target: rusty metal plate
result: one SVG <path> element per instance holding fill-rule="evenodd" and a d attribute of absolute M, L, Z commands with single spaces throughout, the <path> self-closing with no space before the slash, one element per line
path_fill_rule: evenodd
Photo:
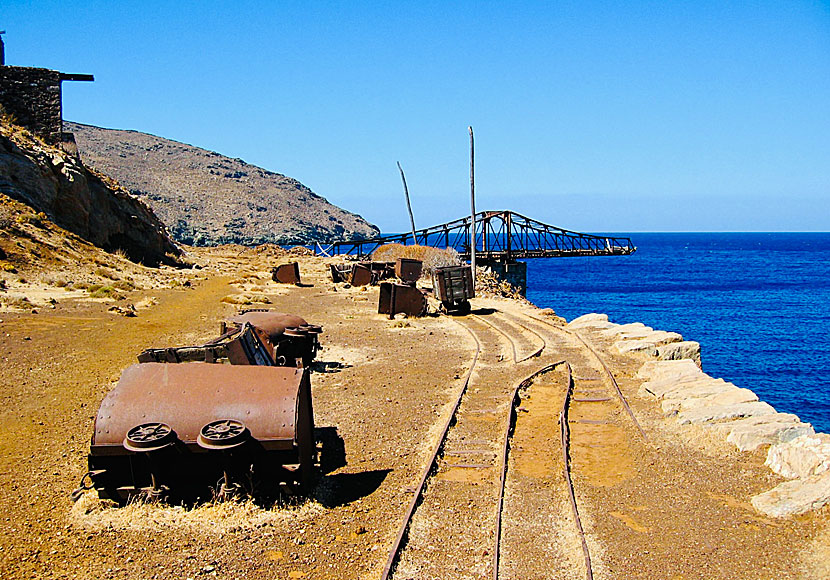
<path fill-rule="evenodd" d="M 283 333 L 286 328 L 303 326 L 307 324 L 306 320 L 298 316 L 273 311 L 263 310 L 252 310 L 242 312 L 227 319 L 228 323 L 237 326 L 241 326 L 246 322 L 265 332 L 272 343 L 276 343 Z"/>
<path fill-rule="evenodd" d="M 414 284 L 420 279 L 422 272 L 422 261 L 414 259 L 398 258 L 395 264 L 395 273 L 396 277 L 407 283 Z"/>
<path fill-rule="evenodd" d="M 300 278 L 299 264 L 296 262 L 291 262 L 293 263 L 284 264 L 272 269 L 272 279 L 277 282 L 281 283 L 297 285 L 301 283 Z"/>
<path fill-rule="evenodd" d="M 180 441 L 195 444 L 203 426 L 215 420 L 233 420 L 242 422 L 250 431 L 251 435 L 267 449 L 291 448 L 295 440 L 299 397 L 302 390 L 309 389 L 309 370 L 288 367 L 237 366 L 194 362 L 185 364 L 145 363 L 132 365 L 124 371 L 117 385 L 104 399 L 97 415 L 92 444 L 92 454 L 107 454 L 107 448 L 119 454 L 128 431 L 138 425 L 153 422 L 168 424 L 174 431 Z"/>
<path fill-rule="evenodd" d="M 373 283 L 375 279 L 371 268 L 365 264 L 359 263 L 353 266 L 349 282 L 353 286 L 365 286 Z"/>
<path fill-rule="evenodd" d="M 426 297 L 422 291 L 412 286 L 386 282 L 380 284 L 378 313 L 393 316 L 399 313 L 405 314 L 409 316 L 421 316 L 426 313 L 427 305 Z"/>
<path fill-rule="evenodd" d="M 353 264 L 345 264 L 330 264 L 330 274 L 333 282 L 337 283 L 340 282 L 345 282 L 349 281 L 352 272 Z"/>

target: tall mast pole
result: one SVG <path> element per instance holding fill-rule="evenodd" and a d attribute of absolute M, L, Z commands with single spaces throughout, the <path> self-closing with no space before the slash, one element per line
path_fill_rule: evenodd
<path fill-rule="evenodd" d="M 417 245 L 416 233 L 413 213 L 411 207 L 409 194 L 404 172 L 399 162 L 396 162 L 401 175 L 402 180 L 410 219 L 412 235 L 413 239 L 413 244 Z"/>
<path fill-rule="evenodd" d="M 470 177 L 471 199 L 471 223 L 470 236 L 471 264 L 473 287 L 475 287 L 476 273 L 476 221 L 475 198 L 475 183 L 474 160 L 474 138 L 473 129 L 470 125 L 468 128 L 470 137 Z"/>

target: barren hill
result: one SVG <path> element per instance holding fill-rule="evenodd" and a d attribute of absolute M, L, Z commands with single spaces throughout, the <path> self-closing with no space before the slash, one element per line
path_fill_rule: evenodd
<path fill-rule="evenodd" d="M 86 163 L 115 178 L 134 195 L 146 202 L 162 220 L 177 241 L 200 246 L 233 243 L 252 245 L 265 243 L 300 244 L 372 237 L 380 230 L 357 215 L 336 207 L 295 179 L 207 150 L 140 132 L 108 129 L 66 122 L 65 129 L 74 133 L 83 159 Z"/>

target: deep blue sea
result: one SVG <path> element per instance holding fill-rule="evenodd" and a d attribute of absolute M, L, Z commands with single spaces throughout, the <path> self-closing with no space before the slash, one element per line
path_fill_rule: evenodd
<path fill-rule="evenodd" d="M 642 233 L 629 235 L 637 249 L 633 255 L 620 257 L 528 259 L 528 298 L 540 307 L 549 307 L 568 320 L 589 312 L 607 313 L 613 323 L 642 322 L 656 329 L 679 332 L 687 339 L 701 343 L 703 371 L 754 391 L 779 411 L 795 413 L 821 431 L 830 432 L 830 275 L 830 233 Z"/>

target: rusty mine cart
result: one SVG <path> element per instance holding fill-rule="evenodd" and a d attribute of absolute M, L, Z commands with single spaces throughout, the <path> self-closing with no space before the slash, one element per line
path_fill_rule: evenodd
<path fill-rule="evenodd" d="M 443 309 L 447 312 L 464 315 L 470 312 L 471 308 L 469 300 L 475 297 L 475 290 L 473 284 L 471 266 L 453 266 L 438 268 L 433 271 L 433 291 L 436 299 L 440 301 Z"/>
<path fill-rule="evenodd" d="M 309 488 L 315 477 L 316 451 L 309 368 L 319 348 L 318 336 L 323 329 L 295 316 L 267 311 L 246 311 L 222 323 L 222 336 L 201 346 L 146 350 L 139 355 L 139 363 L 125 369 L 116 387 L 104 399 L 97 414 L 88 460 L 90 485 L 81 488 L 95 488 L 100 496 L 122 504 L 135 497 L 156 498 L 176 502 L 198 502 L 220 497 L 246 495 L 267 501 L 276 499 L 281 492 L 301 492 Z"/>

